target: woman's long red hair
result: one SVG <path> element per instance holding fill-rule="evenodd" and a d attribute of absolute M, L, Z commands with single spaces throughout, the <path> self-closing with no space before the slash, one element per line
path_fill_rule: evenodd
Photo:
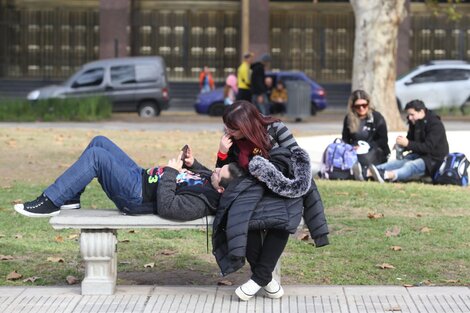
<path fill-rule="evenodd" d="M 223 116 L 223 121 L 226 127 L 235 130 L 240 130 L 244 137 L 261 150 L 263 157 L 268 158 L 272 145 L 269 139 L 267 129 L 267 125 L 280 120 L 269 116 L 265 116 L 260 113 L 254 104 L 244 100 L 240 100 L 234 102 L 231 106 L 227 108 Z"/>

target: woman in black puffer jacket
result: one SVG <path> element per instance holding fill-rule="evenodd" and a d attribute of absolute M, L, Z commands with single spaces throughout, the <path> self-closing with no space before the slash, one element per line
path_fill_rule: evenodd
<path fill-rule="evenodd" d="M 288 129 L 280 120 L 260 114 L 254 105 L 246 101 L 237 101 L 226 109 L 223 117 L 225 133 L 221 140 L 217 157 L 217 167 L 235 161 L 243 168 L 248 169 L 250 163 L 250 172 L 264 182 L 270 181 L 271 186 L 276 187 L 279 176 L 283 176 L 287 179 L 280 185 L 293 192 L 302 182 L 308 186 L 302 193 L 294 192 L 295 196 L 266 190 L 265 186 L 259 186 L 256 181 L 243 181 L 230 192 L 225 191 L 220 203 L 214 226 L 214 253 L 224 275 L 235 271 L 243 265 L 245 255 L 250 264 L 253 275 L 249 281 L 236 289 L 237 296 L 243 300 L 250 300 L 262 287 L 270 298 L 280 298 L 283 294 L 283 290 L 279 283 L 272 278 L 272 272 L 287 243 L 289 233 L 296 230 L 292 228 L 274 227 L 271 222 L 278 223 L 279 219 L 269 219 L 262 215 L 257 220 L 255 212 L 273 212 L 280 205 L 285 208 L 287 224 L 298 225 L 300 214 L 292 214 L 294 207 L 303 212 L 304 219 L 309 228 L 316 247 L 328 245 L 328 229 L 320 195 L 311 176 L 310 162 L 307 168 L 293 166 L 292 162 L 284 156 L 281 163 L 274 155 L 275 148 L 286 148 L 290 150 L 299 146 Z M 291 178 L 298 179 L 300 172 L 290 171 L 296 168 L 308 172 L 309 179 L 297 180 L 293 185 Z M 257 157 L 266 159 L 252 170 L 251 165 Z M 274 175 L 274 170 L 266 171 L 271 166 L 275 167 L 282 175 Z M 254 212 L 253 215 L 238 216 L 236 212 Z M 292 199 L 281 198 L 278 194 Z M 262 175 L 271 172 L 273 175 Z M 239 222 L 236 218 L 243 218 Z"/>

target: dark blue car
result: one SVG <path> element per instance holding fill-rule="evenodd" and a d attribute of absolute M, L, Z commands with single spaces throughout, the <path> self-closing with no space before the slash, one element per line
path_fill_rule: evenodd
<path fill-rule="evenodd" d="M 265 75 L 273 78 L 273 86 L 275 86 L 278 79 L 285 83 L 289 81 L 304 81 L 311 85 L 311 114 L 314 115 L 319 111 L 325 109 L 327 105 L 325 91 L 322 87 L 303 72 L 292 72 L 286 71 L 284 72 L 269 72 Z M 194 105 L 196 112 L 200 114 L 208 114 L 212 116 L 221 116 L 223 113 L 225 108 L 224 104 L 223 87 L 221 87 L 199 95 L 195 104 Z"/>

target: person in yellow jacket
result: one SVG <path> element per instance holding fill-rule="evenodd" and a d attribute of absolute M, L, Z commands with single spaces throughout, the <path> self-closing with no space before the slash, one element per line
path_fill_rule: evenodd
<path fill-rule="evenodd" d="M 237 73 L 238 87 L 237 100 L 245 100 L 251 102 L 252 98 L 251 87 L 251 71 L 250 67 L 253 60 L 254 54 L 252 53 L 246 53 L 243 57 L 243 61 L 239 67 Z"/>

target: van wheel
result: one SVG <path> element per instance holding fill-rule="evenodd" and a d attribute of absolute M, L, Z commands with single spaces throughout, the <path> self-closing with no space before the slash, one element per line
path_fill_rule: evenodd
<path fill-rule="evenodd" d="M 150 101 L 145 101 L 147 102 L 143 102 L 139 107 L 139 109 L 138 113 L 140 117 L 144 117 L 144 118 L 157 116 L 160 115 L 160 111 L 159 107 L 155 103 Z"/>
<path fill-rule="evenodd" d="M 209 115 L 212 116 L 222 116 L 225 111 L 225 107 L 224 103 L 220 102 L 216 102 L 211 105 L 209 109 Z"/>

